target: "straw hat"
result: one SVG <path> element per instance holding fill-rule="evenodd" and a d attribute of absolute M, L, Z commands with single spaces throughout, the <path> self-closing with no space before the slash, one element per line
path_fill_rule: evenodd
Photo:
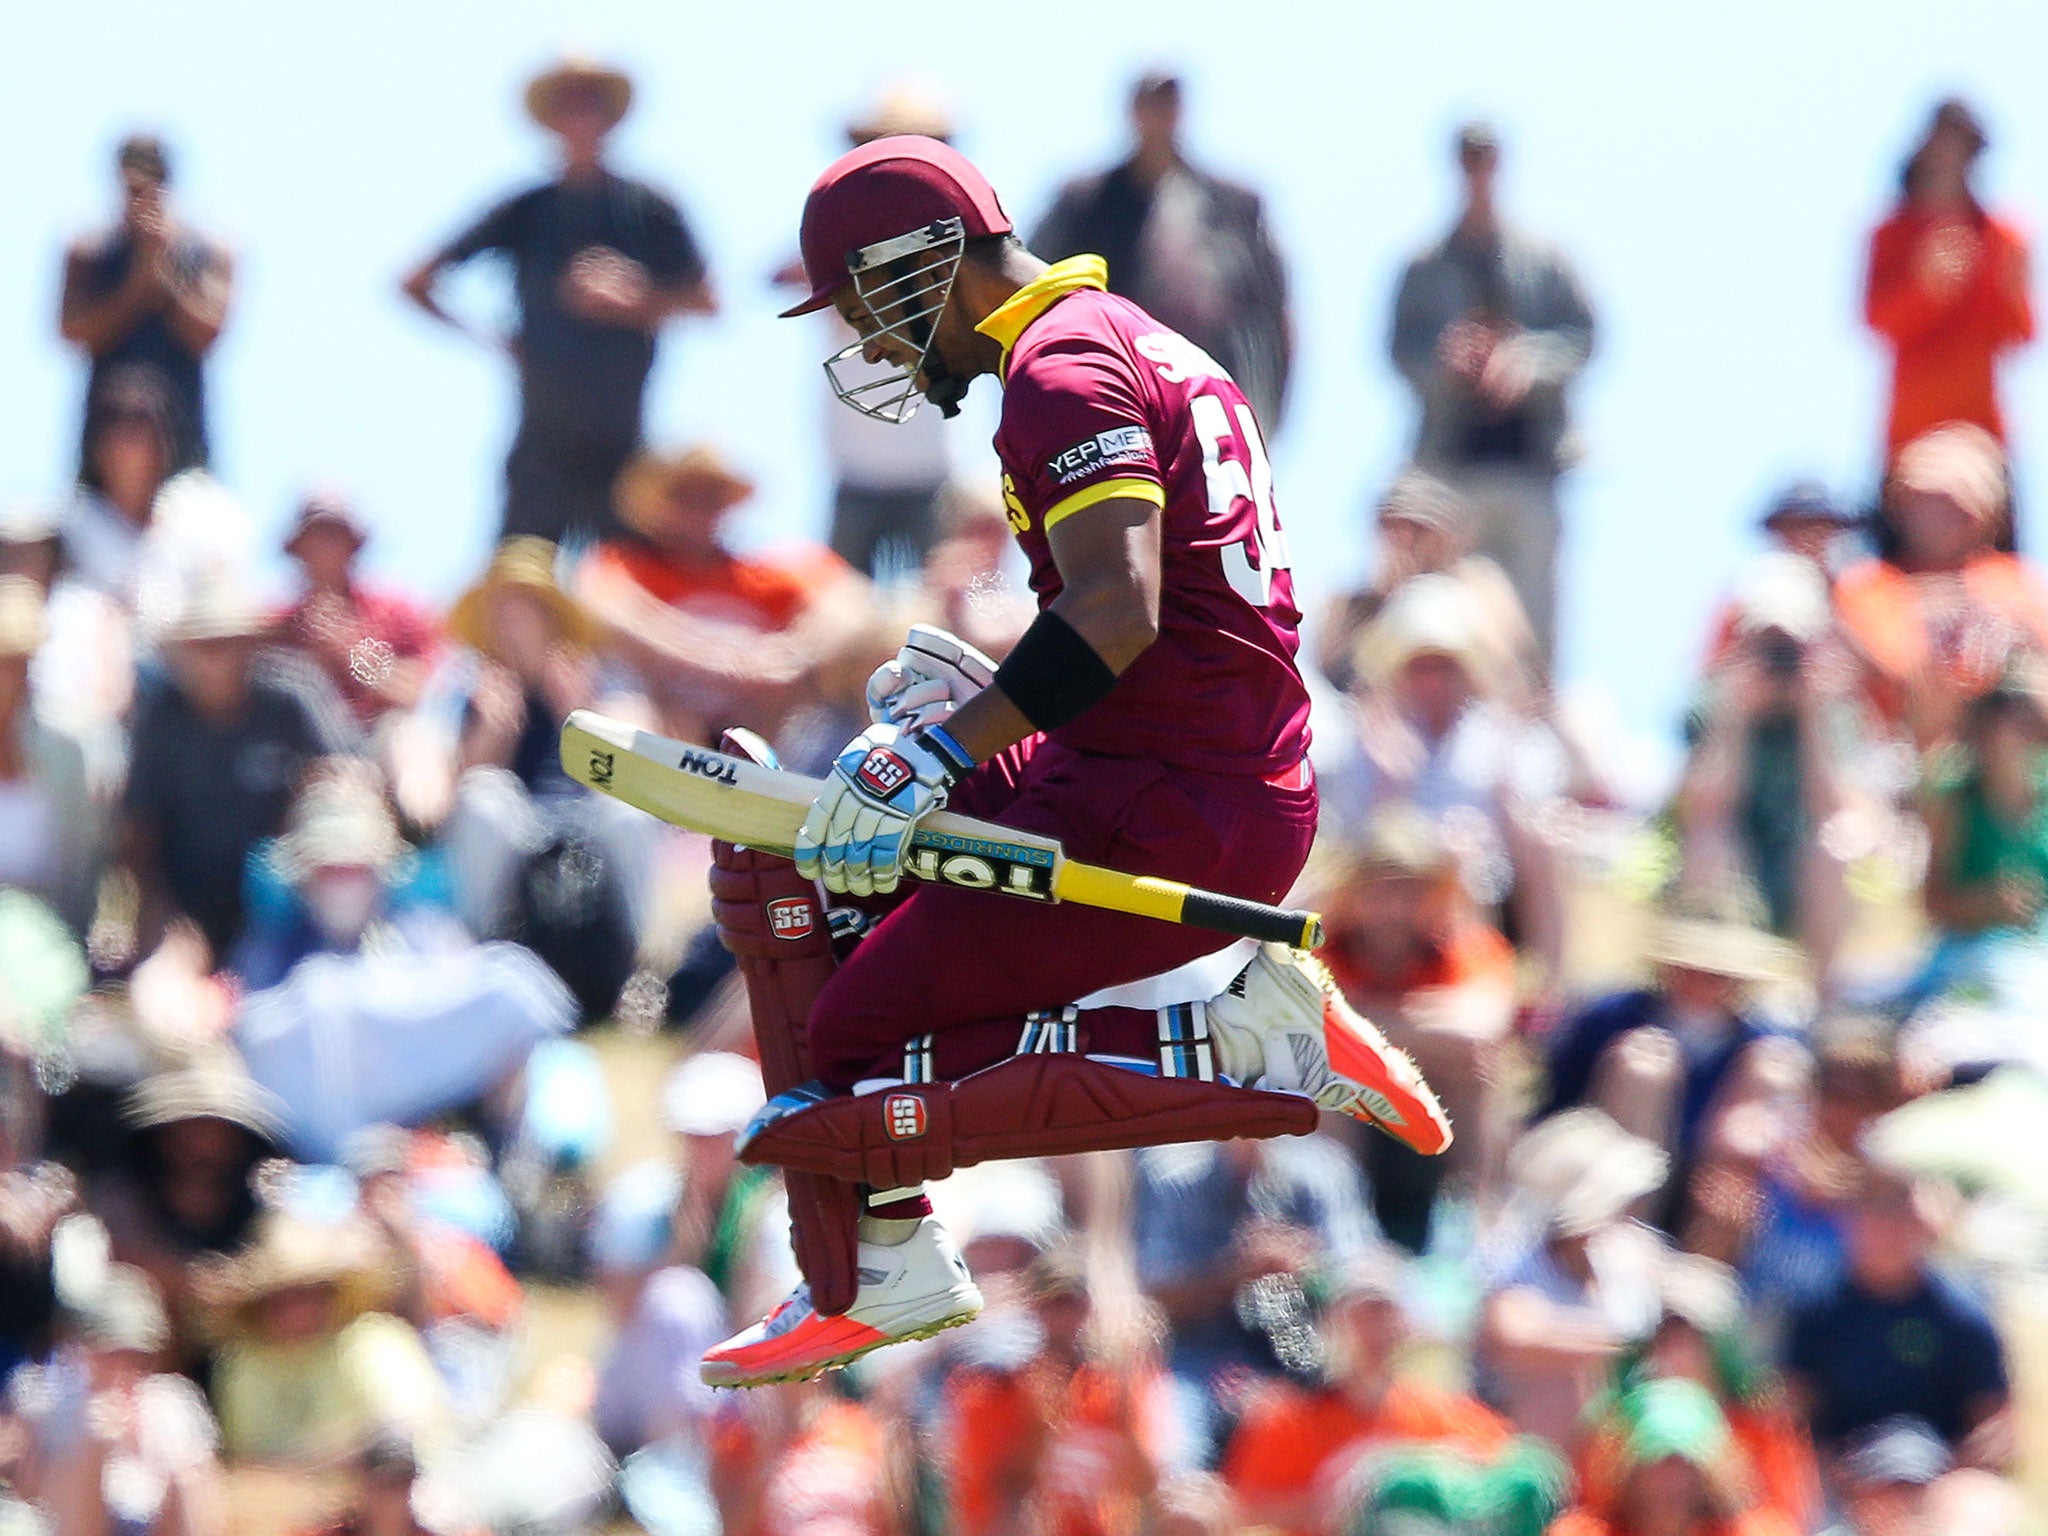
<path fill-rule="evenodd" d="M 582 647 L 594 643 L 597 627 L 580 604 L 560 587 L 555 572 L 557 549 L 551 541 L 525 535 L 501 542 L 484 576 L 458 598 L 448 614 L 447 629 L 456 640 L 484 653 L 492 650 L 489 621 L 491 601 L 502 591 L 518 588 L 538 595 L 552 610 L 566 639 Z"/>
<path fill-rule="evenodd" d="M 1380 521 L 1408 521 L 1453 534 L 1464 532 L 1470 524 L 1469 510 L 1459 493 L 1443 481 L 1421 470 L 1410 468 L 1401 473 L 1387 489 L 1380 501 L 1377 514 Z"/>
<path fill-rule="evenodd" d="M 371 1235 L 359 1225 L 317 1222 L 272 1211 L 262 1216 L 252 1241 L 236 1255 L 215 1261 L 198 1272 L 196 1290 L 202 1305 L 214 1314 L 215 1325 L 230 1329 L 242 1312 L 286 1291 L 308 1286 L 333 1286 L 337 1295 L 337 1312 L 346 1320 L 378 1308 L 394 1292 L 396 1275 Z"/>
<path fill-rule="evenodd" d="M 627 114 L 634 93 L 631 78 L 618 68 L 584 57 L 568 56 L 531 79 L 523 96 L 526 109 L 534 121 L 547 128 L 555 128 L 564 98 L 575 91 L 591 91 L 603 101 L 608 126 L 614 126 Z"/>
<path fill-rule="evenodd" d="M 133 1087 L 122 1104 L 121 1119 L 133 1131 L 148 1131 L 184 1121 L 211 1119 L 234 1125 L 272 1147 L 282 1144 L 286 1115 L 283 1104 L 238 1067 L 222 1062 L 208 1062 L 156 1074 Z"/>
<path fill-rule="evenodd" d="M 404 850 L 394 819 L 377 785 L 363 774 L 346 773 L 323 776 L 310 783 L 291 807 L 287 830 L 275 847 L 279 870 L 291 881 L 302 881 L 322 867 L 363 866 L 382 871 Z"/>
<path fill-rule="evenodd" d="M 33 656 L 46 634 L 44 595 L 40 586 L 26 576 L 0 576 L 0 658 Z"/>
<path fill-rule="evenodd" d="M 1418 807 L 1406 802 L 1390 802 L 1373 810 L 1346 863 L 1355 876 L 1392 875 L 1424 878 L 1445 876 L 1456 868 L 1456 857 L 1436 822 Z"/>
<path fill-rule="evenodd" d="M 1737 894 L 1711 894 L 1683 897 L 1673 902 L 1654 925 L 1645 953 L 1651 964 L 1747 982 L 1784 980 L 1796 971 L 1796 956 L 1784 941 L 1760 929 Z"/>
<path fill-rule="evenodd" d="M 1509 1172 L 1518 1189 L 1543 1215 L 1550 1230 L 1567 1237 L 1586 1236 L 1624 1213 L 1634 1202 L 1662 1187 L 1670 1169 L 1668 1155 L 1651 1143 L 1626 1131 L 1600 1109 L 1576 1108 L 1548 1118 L 1524 1134 L 1508 1155 Z"/>
<path fill-rule="evenodd" d="M 1395 589 L 1382 609 L 1360 636 L 1351 658 L 1358 674 L 1374 683 L 1384 683 L 1412 659 L 1425 655 L 1446 655 L 1458 661 L 1477 685 L 1483 686 L 1491 670 L 1483 633 L 1483 620 L 1470 590 L 1455 577 L 1436 572 L 1412 577 Z"/>
<path fill-rule="evenodd" d="M 1970 423 L 1950 423 L 1925 433 L 1901 449 L 1892 472 L 1893 487 L 1949 496 L 1980 523 L 1995 525 L 2004 514 L 2008 495 L 2007 462 L 2003 448 L 1987 430 Z"/>
<path fill-rule="evenodd" d="M 267 616 L 230 572 L 214 569 L 197 574 L 177 597 L 162 634 L 166 642 L 188 642 L 255 637 L 268 632 Z"/>
<path fill-rule="evenodd" d="M 695 505 L 708 512 L 721 513 L 753 496 L 755 483 L 730 465 L 718 449 L 709 444 L 697 444 L 678 452 L 648 451 L 638 454 L 621 472 L 614 488 L 614 504 L 623 524 L 642 536 L 656 539 L 672 518 L 671 501 L 680 492 L 687 492 Z"/>
<path fill-rule="evenodd" d="M 845 128 L 848 138 L 855 147 L 883 137 L 910 135 L 950 141 L 955 127 L 943 103 L 934 96 L 912 84 L 898 83 L 886 87 L 870 105 L 850 120 Z"/>
<path fill-rule="evenodd" d="M 766 1097 L 760 1068 L 750 1059 L 729 1051 L 705 1051 L 691 1055 L 671 1070 L 663 1084 L 660 1102 L 662 1117 L 669 1130 L 678 1134 L 698 1136 L 736 1135 L 762 1106 Z"/>

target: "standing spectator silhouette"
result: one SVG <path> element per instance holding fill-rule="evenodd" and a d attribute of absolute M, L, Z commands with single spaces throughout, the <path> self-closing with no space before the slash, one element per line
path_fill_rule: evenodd
<path fill-rule="evenodd" d="M 1130 111 L 1135 143 L 1129 157 L 1106 171 L 1067 182 L 1029 242 L 1033 252 L 1051 262 L 1087 252 L 1106 259 L 1111 292 L 1126 297 L 1215 357 L 1239 385 L 1269 436 L 1278 432 L 1284 414 L 1293 343 L 1284 265 L 1267 229 L 1258 193 L 1189 164 L 1180 144 L 1182 83 L 1174 74 L 1155 72 L 1142 76 L 1133 88 Z"/>
<path fill-rule="evenodd" d="M 1866 294 L 1867 323 L 1888 343 L 1894 357 L 1885 454 L 1888 465 L 1906 444 L 1937 427 L 1953 422 L 1974 423 L 2004 442 L 2006 428 L 1997 397 L 1996 368 L 2001 354 L 2033 338 L 2034 322 L 2028 291 L 2028 247 L 2016 226 L 1986 211 L 1972 184 L 1972 173 L 1989 141 L 1981 120 L 1966 102 L 1952 97 L 1939 103 L 1923 138 L 1902 168 L 1900 201 L 1871 239 Z"/>
<path fill-rule="evenodd" d="M 612 483 L 639 443 L 644 393 L 661 327 L 675 316 L 713 313 L 715 305 L 698 245 L 676 205 L 653 187 L 617 174 L 607 162 L 608 139 L 631 105 L 633 86 L 623 71 L 571 58 L 538 75 L 528 86 L 524 102 L 533 120 L 557 139 L 562 169 L 556 178 L 518 192 L 495 206 L 403 279 L 403 292 L 430 316 L 466 333 L 470 328 L 441 305 L 434 286 L 442 272 L 491 251 L 511 262 L 520 323 L 509 347 L 519 371 L 522 416 L 507 461 L 502 537 L 539 536 L 558 543 L 573 528 L 587 535 L 612 530 Z"/>
<path fill-rule="evenodd" d="M 1555 654 L 1556 566 L 1561 524 L 1556 482 L 1575 455 L 1567 404 L 1567 389 L 1589 358 L 1594 344 L 1594 319 L 1573 269 L 1555 248 L 1501 219 L 1495 194 L 1501 144 L 1492 126 L 1475 122 L 1462 127 L 1455 141 L 1464 201 L 1451 231 L 1410 260 L 1397 287 L 1391 337 L 1392 360 L 1414 390 L 1421 412 L 1414 461 L 1451 484 L 1468 501 L 1477 528 L 1477 549 L 1500 565 L 1521 597 L 1547 659 Z"/>
<path fill-rule="evenodd" d="M 79 237 L 66 253 L 59 321 L 61 338 L 82 350 L 90 361 L 86 398 L 91 401 L 112 371 L 127 365 L 145 365 L 158 376 L 169 398 L 174 453 L 167 472 L 208 463 L 210 453 L 203 364 L 225 326 L 233 291 L 233 262 L 223 246 L 180 221 L 167 202 L 171 162 L 160 138 L 137 133 L 120 142 L 115 160 L 124 198 L 121 215 L 111 227 Z"/>

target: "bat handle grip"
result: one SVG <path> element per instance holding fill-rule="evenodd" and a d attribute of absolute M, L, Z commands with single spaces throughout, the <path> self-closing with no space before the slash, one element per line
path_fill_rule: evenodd
<path fill-rule="evenodd" d="M 1282 943 L 1297 949 L 1314 949 L 1323 942 L 1323 929 L 1319 913 L 1281 908 L 1199 889 L 1187 891 L 1181 907 L 1181 921 L 1192 926 L 1262 941 Z"/>

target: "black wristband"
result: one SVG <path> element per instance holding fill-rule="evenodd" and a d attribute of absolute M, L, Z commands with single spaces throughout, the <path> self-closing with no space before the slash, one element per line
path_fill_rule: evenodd
<path fill-rule="evenodd" d="M 1087 641 L 1057 613 L 1046 609 L 1034 619 L 994 675 L 994 682 L 1037 730 L 1050 733 L 1085 712 L 1109 693 L 1116 683 L 1116 675 Z"/>

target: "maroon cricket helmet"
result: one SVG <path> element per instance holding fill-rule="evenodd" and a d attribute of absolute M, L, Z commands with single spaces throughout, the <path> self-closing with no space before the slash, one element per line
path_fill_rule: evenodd
<path fill-rule="evenodd" d="M 805 300 L 783 312 L 783 318 L 821 310 L 850 278 L 855 253 L 942 220 L 960 219 L 965 239 L 1010 233 L 1014 229 L 991 184 L 971 162 L 945 142 L 923 136 L 899 135 L 872 140 L 840 157 L 821 174 L 806 198 L 801 227 L 801 252 L 811 291 Z"/>

